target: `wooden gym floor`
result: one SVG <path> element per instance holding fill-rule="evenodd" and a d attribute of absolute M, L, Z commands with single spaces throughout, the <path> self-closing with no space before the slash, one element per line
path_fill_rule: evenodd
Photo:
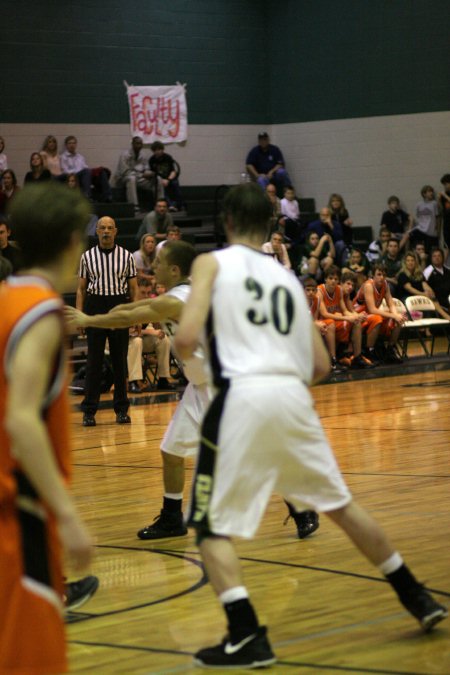
<path fill-rule="evenodd" d="M 176 395 L 165 396 L 137 396 L 131 409 L 132 426 L 116 426 L 109 395 L 103 397 L 105 408 L 98 412 L 96 428 L 82 428 L 80 411 L 74 409 L 73 418 L 75 476 L 74 489 L 79 507 L 96 540 L 96 557 L 91 571 L 100 577 L 100 587 L 93 600 L 68 616 L 71 673 L 136 675 L 202 672 L 192 666 L 192 654 L 199 648 L 219 642 L 226 631 L 223 614 L 204 575 L 193 536 L 149 542 L 137 540 L 136 531 L 156 517 L 161 505 L 162 477 L 159 443 L 176 404 Z M 269 672 L 314 675 L 330 673 L 425 675 L 448 675 L 450 671 L 450 618 L 443 622 L 431 635 L 423 635 L 415 621 L 401 608 L 389 586 L 324 515 L 318 532 L 305 541 L 297 540 L 293 522 L 282 525 L 287 512 L 280 496 L 274 495 L 255 540 L 236 542 L 247 585 L 261 621 L 269 626 L 269 636 L 279 661 Z M 319 412 L 346 479 L 356 499 L 380 521 L 420 580 L 446 605 L 450 605 L 449 545 L 450 539 L 449 489 L 450 485 L 450 370 L 433 370 L 400 376 L 317 386 L 313 391 Z M 188 463 L 187 480 L 190 485 L 193 463 Z"/>

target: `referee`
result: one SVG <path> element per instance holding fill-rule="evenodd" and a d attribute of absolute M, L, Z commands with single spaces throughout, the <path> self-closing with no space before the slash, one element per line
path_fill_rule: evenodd
<path fill-rule="evenodd" d="M 97 224 L 96 232 L 99 239 L 99 244 L 85 252 L 80 259 L 79 280 L 76 298 L 76 307 L 88 314 L 105 314 L 114 307 L 125 302 L 130 298 L 133 302 L 137 297 L 136 269 L 133 256 L 129 251 L 115 244 L 117 230 L 114 219 L 107 217 L 102 217 Z M 87 328 L 86 332 L 88 349 L 87 354 L 85 396 L 81 404 L 83 415 L 83 426 L 96 426 L 95 416 L 100 398 L 102 370 L 106 340 L 108 339 L 114 378 L 114 408 L 117 424 L 127 424 L 131 422 L 128 412 L 129 405 L 126 382 L 127 374 L 128 329 L 109 329 Z"/>

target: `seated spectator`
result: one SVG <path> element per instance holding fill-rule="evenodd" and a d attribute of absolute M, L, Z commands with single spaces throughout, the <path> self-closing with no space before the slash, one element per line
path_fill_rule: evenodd
<path fill-rule="evenodd" d="M 8 167 L 8 163 L 7 156 L 4 151 L 5 147 L 5 143 L 4 138 L 0 136 L 0 179 L 2 175 L 2 174 Z"/>
<path fill-rule="evenodd" d="M 168 203 L 165 197 L 157 200 L 154 210 L 148 213 L 144 218 L 141 225 L 138 230 L 137 235 L 137 239 L 140 241 L 143 234 L 153 234 L 158 242 L 166 238 L 168 227 L 174 225 L 173 220 L 171 215 L 168 211 Z"/>
<path fill-rule="evenodd" d="M 432 248 L 438 246 L 438 227 L 439 209 L 435 194 L 433 187 L 429 185 L 425 185 L 421 190 L 422 200 L 417 203 L 415 213 L 415 221 L 413 227 L 406 233 L 408 237 L 410 247 L 414 248 L 416 241 L 424 242 L 426 251 L 430 252 Z"/>
<path fill-rule="evenodd" d="M 299 270 L 301 274 L 307 274 L 317 279 L 322 278 L 323 273 L 326 273 L 330 266 L 334 264 L 335 250 L 332 238 L 330 234 L 323 234 L 320 238 L 316 231 L 311 231 L 307 236 L 305 244 L 300 249 L 300 254 L 301 266 Z"/>
<path fill-rule="evenodd" d="M 56 138 L 52 135 L 48 135 L 44 140 L 40 154 L 42 158 L 45 169 L 49 170 L 52 176 L 58 180 L 65 180 L 61 166 L 60 158 L 58 152 L 58 147 Z"/>
<path fill-rule="evenodd" d="M 271 203 L 272 207 L 272 214 L 270 222 L 270 231 L 272 232 L 281 229 L 284 235 L 285 219 L 282 215 L 281 210 L 281 200 L 278 198 L 275 185 L 269 183 L 266 187 L 266 192 Z"/>
<path fill-rule="evenodd" d="M 389 197 L 387 202 L 388 206 L 388 210 L 383 213 L 381 219 L 381 227 L 385 227 L 390 231 L 392 236 L 401 241 L 400 249 L 405 245 L 406 241 L 404 238 L 405 233 L 412 227 L 412 220 L 410 215 L 400 208 L 400 199 L 394 195 Z"/>
<path fill-rule="evenodd" d="M 284 159 L 280 149 L 276 146 L 271 144 L 267 132 L 262 132 L 258 134 L 258 145 L 253 147 L 248 154 L 246 160 L 246 168 L 252 179 L 258 182 L 258 183 L 264 190 L 271 181 L 277 188 L 278 195 L 284 187 L 291 185 L 291 181 L 284 167 Z"/>
<path fill-rule="evenodd" d="M 290 186 L 284 187 L 284 197 L 282 198 L 280 203 L 282 216 L 284 216 L 284 231 L 286 239 L 292 242 L 293 244 L 297 244 L 301 242 L 303 237 L 303 227 L 300 218 L 300 212 L 298 199 L 296 197 L 294 188 Z"/>
<path fill-rule="evenodd" d="M 444 254 L 443 250 L 439 248 L 434 248 L 431 253 L 431 263 L 424 271 L 424 275 L 425 279 L 434 292 L 437 302 L 448 311 L 450 304 L 449 300 L 450 290 L 450 269 L 444 265 Z"/>
<path fill-rule="evenodd" d="M 99 195 L 99 200 L 103 202 L 112 202 L 112 197 L 111 188 L 109 182 L 109 171 L 103 167 L 98 167 L 91 170 L 88 167 L 84 156 L 77 152 L 77 140 L 75 136 L 71 135 L 66 137 L 64 142 L 65 146 L 65 150 L 60 156 L 61 169 L 66 180 L 68 174 L 76 174 L 82 191 L 85 196 L 90 199 L 92 195 L 92 183 L 94 182 Z"/>
<path fill-rule="evenodd" d="M 398 285 L 399 297 L 403 300 L 407 297 L 413 295 L 421 295 L 429 298 L 433 301 L 436 310 L 442 318 L 450 320 L 450 314 L 447 313 L 436 298 L 433 290 L 427 282 L 421 269 L 419 261 L 415 253 L 411 252 L 407 252 L 403 258 L 401 270 L 398 276 Z"/>
<path fill-rule="evenodd" d="M 327 347 L 331 360 L 331 365 L 332 371 L 336 372 L 342 369 L 339 365 L 336 359 L 335 323 L 334 319 L 322 319 L 320 314 L 321 298 L 317 292 L 317 283 L 315 279 L 311 277 L 306 277 L 302 282 L 305 292 L 311 315 L 315 324 L 319 331 Z"/>
<path fill-rule="evenodd" d="M 401 328 L 405 318 L 396 310 L 386 277 L 386 268 L 381 262 L 373 264 L 372 273 L 373 277 L 365 282 L 358 291 L 353 304 L 355 311 L 361 314 L 363 318 L 362 327 L 366 334 L 366 356 L 371 360 L 376 358 L 375 347 L 379 336 L 389 339 L 387 350 L 380 349 L 380 359 L 388 363 L 401 363 L 402 359 L 397 352 L 396 347 Z M 387 305 L 387 310 L 382 307 L 383 299 Z"/>
<path fill-rule="evenodd" d="M 443 192 L 440 192 L 438 196 L 439 206 L 442 218 L 443 235 L 444 241 L 447 251 L 450 250 L 450 173 L 448 173 L 443 175 L 440 181 L 444 188 Z"/>
<path fill-rule="evenodd" d="M 11 264 L 10 261 L 3 257 L 0 252 L 0 285 L 13 273 L 13 269 Z"/>
<path fill-rule="evenodd" d="M 284 243 L 284 237 L 281 231 L 276 231 L 271 234 L 270 241 L 263 244 L 261 249 L 266 253 L 272 256 L 277 260 L 287 269 L 291 269 L 291 265 L 288 253 L 286 247 Z"/>
<path fill-rule="evenodd" d="M 336 345 L 340 344 L 346 349 L 350 342 L 354 353 L 351 358 L 344 356 L 344 364 L 356 369 L 363 369 L 372 367 L 372 363 L 363 357 L 361 351 L 361 338 L 362 334 L 361 327 L 361 317 L 354 311 L 349 311 L 345 304 L 342 290 L 339 284 L 340 280 L 340 269 L 336 266 L 331 266 L 325 274 L 325 282 L 318 287 L 318 293 L 321 299 L 320 314 L 322 319 L 330 319 L 335 321 L 335 325 Z"/>
<path fill-rule="evenodd" d="M 157 244 L 155 252 L 157 256 L 157 254 L 168 241 L 179 240 L 182 238 L 181 231 L 179 227 L 175 225 L 170 225 L 167 229 L 167 234 L 166 238 L 162 240 Z"/>
<path fill-rule="evenodd" d="M 158 377 L 157 390 L 172 390 L 176 387 L 167 381 L 170 376 L 170 341 L 161 328 L 150 323 L 144 326 L 136 326 L 130 329 L 130 334 L 127 359 L 129 383 L 129 392 L 134 393 L 142 393 L 150 390 L 144 382 L 142 357 L 143 353 L 156 352 L 158 367 L 157 371 Z M 152 289 L 145 280 L 138 285 L 138 300 L 153 297 Z"/>
<path fill-rule="evenodd" d="M 330 210 L 332 219 L 340 223 L 343 231 L 343 239 L 347 247 L 351 245 L 353 236 L 352 228 L 353 222 L 350 217 L 343 198 L 340 194 L 334 193 L 330 195 L 328 206 Z"/>
<path fill-rule="evenodd" d="M 342 226 L 338 221 L 332 219 L 330 209 L 327 207 L 323 207 L 319 213 L 319 220 L 312 221 L 307 227 L 307 232 L 316 231 L 320 238 L 325 234 L 329 234 L 332 238 L 336 250 L 335 261 L 338 266 L 342 266 L 347 250 L 343 237 Z"/>
<path fill-rule="evenodd" d="M 39 152 L 33 152 L 30 157 L 30 171 L 25 174 L 24 183 L 41 182 L 49 181 L 52 177 L 50 171 L 44 167 L 43 160 Z"/>
<path fill-rule="evenodd" d="M 366 252 L 366 256 L 370 264 L 371 263 L 378 262 L 387 251 L 387 246 L 391 236 L 390 229 L 381 226 L 378 239 L 373 241 Z"/>
<path fill-rule="evenodd" d="M 358 248 L 353 248 L 350 252 L 349 256 L 345 264 L 342 268 L 342 273 L 349 272 L 353 272 L 355 276 L 355 285 L 356 291 L 367 280 L 370 270 L 370 265 L 364 254 Z"/>
<path fill-rule="evenodd" d="M 170 211 L 178 211 L 183 209 L 183 202 L 178 178 L 180 170 L 178 165 L 171 155 L 165 153 L 165 146 L 160 141 L 156 141 L 150 146 L 153 153 L 149 160 L 149 165 L 151 172 L 155 174 L 159 183 L 163 186 L 164 192 L 164 196 L 168 202 Z"/>
<path fill-rule="evenodd" d="M 20 188 L 17 184 L 17 179 L 15 173 L 10 169 L 6 169 L 2 175 L 1 182 L 2 186 L 0 192 L 0 214 L 5 214 L 9 205 L 11 201 L 20 189 Z"/>
<path fill-rule="evenodd" d="M 97 234 L 98 215 L 91 213 L 89 222 L 87 223 L 86 230 L 86 236 L 96 238 Z M 76 174 L 68 174 L 67 177 L 66 184 L 69 189 L 73 189 L 80 190 L 78 179 Z"/>
<path fill-rule="evenodd" d="M 139 283 L 140 279 L 144 279 L 150 281 L 151 277 L 154 277 L 153 272 L 153 266 L 156 255 L 156 240 L 153 234 L 144 234 L 141 238 L 139 249 L 133 253 L 134 260 L 136 265 L 138 282 Z"/>
<path fill-rule="evenodd" d="M 422 241 L 417 241 L 413 249 L 413 253 L 414 252 L 418 258 L 420 266 L 423 272 L 428 265 L 428 257 L 427 253 L 425 249 L 425 245 Z"/>
<path fill-rule="evenodd" d="M 127 201 L 134 204 L 135 212 L 140 211 L 138 190 L 144 190 L 153 194 L 155 199 L 163 194 L 156 194 L 155 187 L 157 183 L 155 175 L 148 167 L 149 153 L 143 147 L 143 140 L 138 136 L 134 136 L 131 142 L 131 148 L 121 153 L 115 175 L 114 179 L 117 186 L 126 188 Z"/>
<path fill-rule="evenodd" d="M 6 218 L 0 218 L 0 253 L 4 259 L 10 263 L 13 273 L 15 273 L 21 268 L 21 256 L 19 248 L 9 243 L 9 239 L 11 235 L 11 231 Z"/>
<path fill-rule="evenodd" d="M 386 281 L 388 282 L 391 294 L 397 297 L 396 293 L 397 285 L 397 274 L 399 273 L 401 266 L 401 261 L 400 248 L 398 239 L 391 237 L 388 242 L 386 253 L 381 258 L 380 262 L 384 265 L 386 274 Z"/>

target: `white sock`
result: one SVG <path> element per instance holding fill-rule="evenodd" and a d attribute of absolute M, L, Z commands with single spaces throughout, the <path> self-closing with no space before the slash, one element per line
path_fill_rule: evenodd
<path fill-rule="evenodd" d="M 183 496 L 183 493 L 171 493 L 165 492 L 164 495 L 165 498 L 176 500 L 182 500 Z"/>
<path fill-rule="evenodd" d="M 386 560 L 378 567 L 381 573 L 385 576 L 394 572 L 400 568 L 403 563 L 403 560 L 401 556 L 398 552 L 395 552 Z"/>
<path fill-rule="evenodd" d="M 247 590 L 244 586 L 239 586 L 232 588 L 225 591 L 219 595 L 219 600 L 223 605 L 231 603 L 243 599 L 247 599 L 249 596 Z"/>

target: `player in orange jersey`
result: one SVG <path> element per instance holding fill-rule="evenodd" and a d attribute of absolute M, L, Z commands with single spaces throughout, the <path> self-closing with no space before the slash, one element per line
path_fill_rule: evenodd
<path fill-rule="evenodd" d="M 89 205 L 80 194 L 59 184 L 48 183 L 25 187 L 10 206 L 15 237 L 22 251 L 24 270 L 19 276 L 9 278 L 0 288 L 0 359 L 0 510 L 0 674 L 49 675 L 67 671 L 63 617 L 63 579 L 61 559 L 62 550 L 71 558 L 75 568 L 79 569 L 89 564 L 92 548 L 90 538 L 81 521 L 67 487 L 71 471 L 69 432 L 69 416 L 63 347 L 64 331 L 60 293 L 70 286 L 82 250 L 83 234 L 89 218 Z"/>

